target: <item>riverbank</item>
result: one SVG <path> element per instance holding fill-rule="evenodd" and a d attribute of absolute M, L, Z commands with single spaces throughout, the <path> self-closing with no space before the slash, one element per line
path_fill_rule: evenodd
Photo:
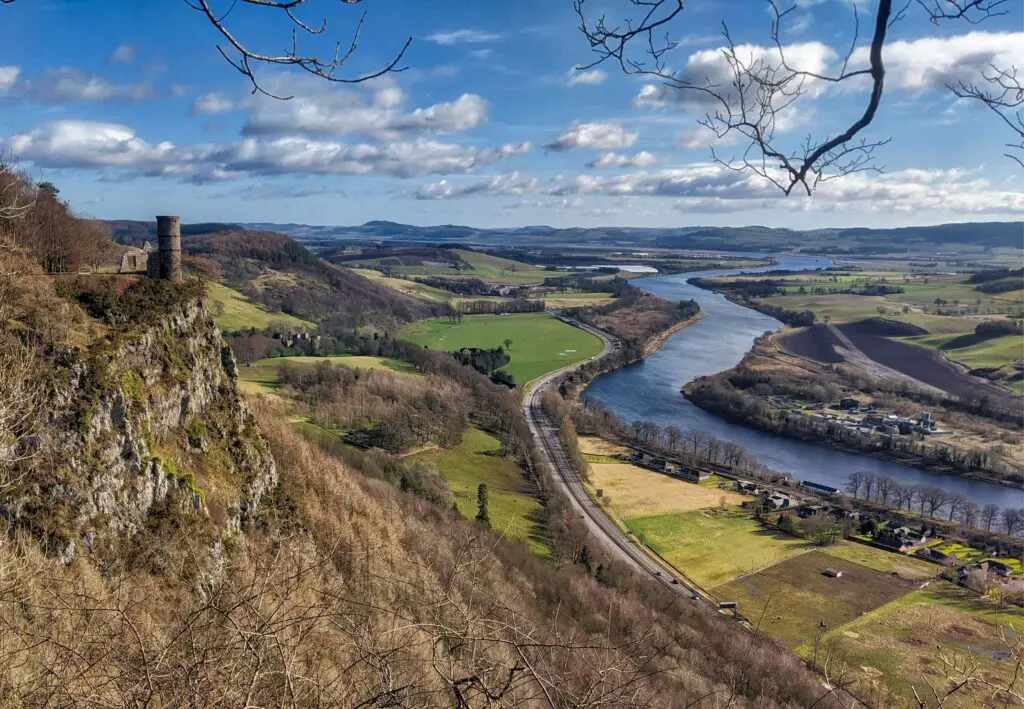
<path fill-rule="evenodd" d="M 645 358 L 654 354 L 663 347 L 670 337 L 684 329 L 692 325 L 704 317 L 704 313 L 700 312 L 692 317 L 674 324 L 664 331 L 653 336 L 643 345 L 643 357 Z"/>
<path fill-rule="evenodd" d="M 936 475 L 957 477 L 1018 489 L 1024 481 L 1014 458 L 995 454 L 1004 437 L 1013 433 L 986 419 L 931 408 L 929 421 L 938 423 L 938 430 L 922 436 L 916 422 L 924 407 L 899 388 L 887 390 L 877 382 L 866 382 L 842 370 L 797 358 L 779 350 L 773 336 L 759 339 L 737 367 L 686 383 L 681 390 L 687 401 L 705 411 L 736 424 L 763 431 L 783 439 L 795 440 L 837 451 L 913 467 Z M 874 413 L 860 417 L 838 409 L 840 400 L 871 407 Z M 871 415 L 883 423 L 862 426 L 860 422 Z M 899 425 L 888 423 L 887 416 L 899 416 Z"/>

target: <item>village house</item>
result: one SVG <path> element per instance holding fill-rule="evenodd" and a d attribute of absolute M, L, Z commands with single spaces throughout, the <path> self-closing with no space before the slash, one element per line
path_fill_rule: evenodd
<path fill-rule="evenodd" d="M 954 558 L 934 548 L 924 548 L 916 550 L 915 554 L 921 558 L 936 563 L 944 564 L 954 560 Z"/>
<path fill-rule="evenodd" d="M 801 502 L 797 498 L 779 493 L 766 493 L 763 499 L 763 503 L 765 507 L 772 510 L 779 509 L 784 509 L 797 506 Z"/>
<path fill-rule="evenodd" d="M 880 544 L 902 550 L 907 549 L 920 544 L 926 540 L 926 537 L 911 529 L 905 526 L 894 527 L 886 525 L 875 535 L 875 541 Z"/>

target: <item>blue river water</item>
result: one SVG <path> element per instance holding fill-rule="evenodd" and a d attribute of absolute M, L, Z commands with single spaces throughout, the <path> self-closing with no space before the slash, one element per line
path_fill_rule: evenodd
<path fill-rule="evenodd" d="M 637 280 L 633 283 L 668 300 L 696 299 L 705 315 L 700 321 L 670 337 L 663 347 L 644 361 L 598 377 L 584 392 L 604 404 L 626 421 L 651 420 L 663 427 L 673 425 L 685 431 L 696 429 L 740 445 L 765 466 L 786 473 L 799 481 L 808 480 L 843 489 L 852 471 L 871 471 L 889 476 L 905 484 L 933 484 L 952 492 L 963 493 L 980 506 L 991 502 L 1003 507 L 1024 507 L 1024 491 L 950 475 L 941 475 L 865 456 L 837 451 L 819 445 L 785 438 L 732 423 L 706 412 L 686 400 L 680 392 L 683 385 L 698 377 L 717 373 L 737 365 L 759 335 L 783 326 L 774 318 L 731 302 L 722 296 L 687 284 L 689 278 L 740 273 L 736 270 L 687 273 Z M 778 268 L 805 270 L 828 267 L 830 259 L 781 255 L 779 264 L 767 270 Z"/>

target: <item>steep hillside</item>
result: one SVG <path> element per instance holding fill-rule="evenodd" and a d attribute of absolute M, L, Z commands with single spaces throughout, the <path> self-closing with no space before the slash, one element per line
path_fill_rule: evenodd
<path fill-rule="evenodd" d="M 801 663 L 770 640 L 752 635 L 702 606 L 666 597 L 651 585 L 609 568 L 604 586 L 576 565 L 554 568 L 443 507 L 359 474 L 303 439 L 274 400 L 257 401 L 254 417 L 238 395 L 234 359 L 209 316 L 199 283 L 119 282 L 113 291 L 91 280 L 62 286 L 60 299 L 46 279 L 3 276 L 6 308 L 0 313 L 0 444 L 0 512 L 7 536 L 0 553 L 0 697 L 16 706 L 525 706 L 725 706 L 707 697 L 728 697 L 729 707 L 836 706 Z M 45 330 L 40 314 L 64 307 L 70 328 Z"/>
<path fill-rule="evenodd" d="M 327 263 L 286 235 L 270 232 L 228 231 L 182 239 L 185 255 L 214 261 L 220 266 L 227 284 L 266 306 L 271 310 L 315 321 L 329 317 L 342 318 L 353 326 L 371 323 L 381 325 L 409 321 L 429 316 L 433 312 L 429 305 L 380 285 L 352 272 Z"/>

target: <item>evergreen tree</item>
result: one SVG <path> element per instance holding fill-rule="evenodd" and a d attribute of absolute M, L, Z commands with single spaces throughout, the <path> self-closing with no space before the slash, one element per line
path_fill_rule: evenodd
<path fill-rule="evenodd" d="M 478 510 L 475 520 L 489 526 L 490 522 L 488 503 L 488 488 L 486 483 L 480 483 L 478 487 L 477 496 L 477 502 Z"/>

